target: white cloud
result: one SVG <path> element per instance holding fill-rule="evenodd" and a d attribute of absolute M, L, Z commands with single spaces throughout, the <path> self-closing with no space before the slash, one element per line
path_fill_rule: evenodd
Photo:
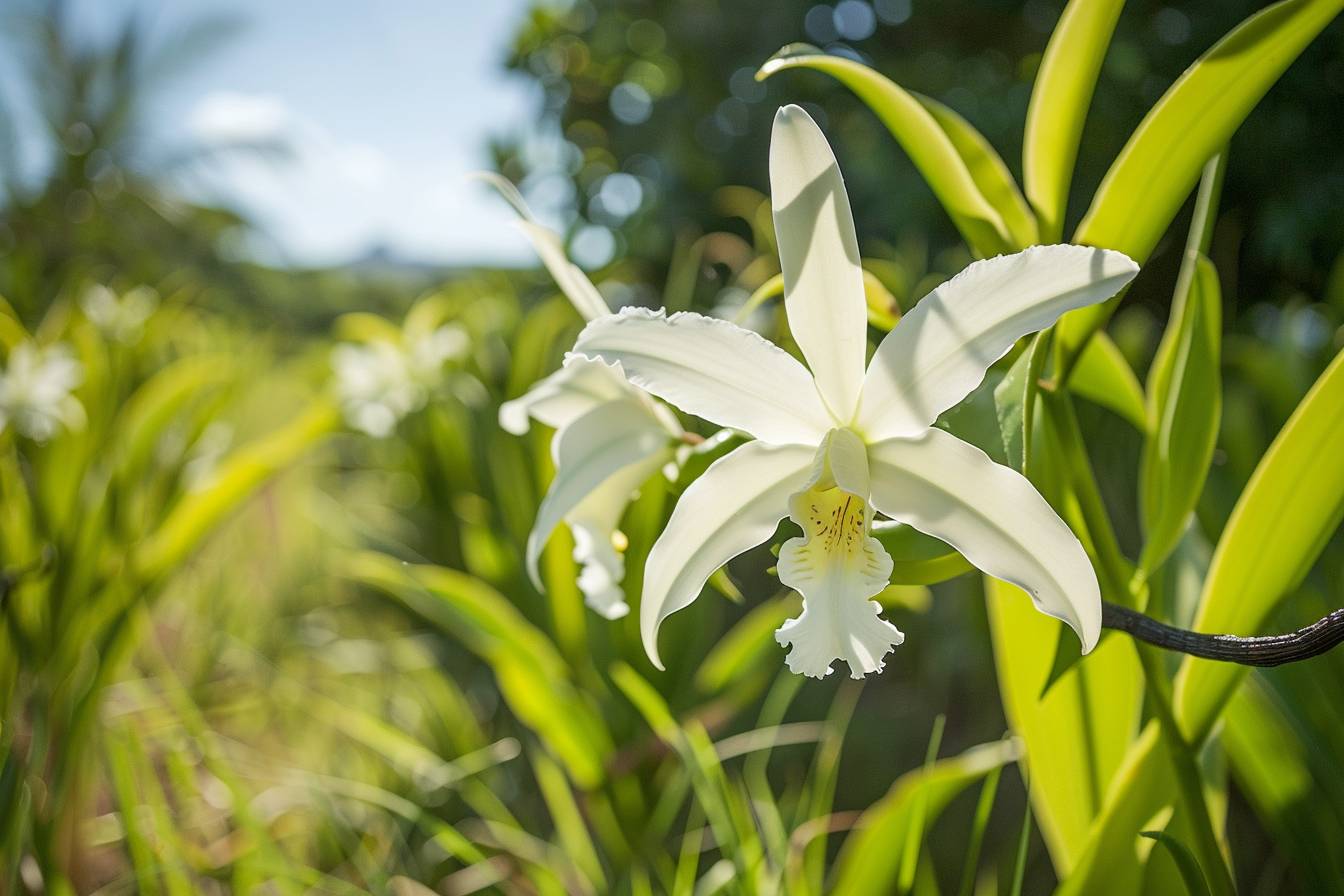
<path fill-rule="evenodd" d="M 220 91 L 207 94 L 194 107 L 188 119 L 188 129 L 194 139 L 207 144 L 220 144 L 236 142 L 259 142 L 285 139 L 293 125 L 288 108 L 279 98 L 273 96 L 245 94 L 229 91 Z"/>

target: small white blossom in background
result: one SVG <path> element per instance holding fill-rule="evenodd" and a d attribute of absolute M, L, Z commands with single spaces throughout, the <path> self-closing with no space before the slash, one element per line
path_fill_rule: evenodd
<path fill-rule="evenodd" d="M 102 332 L 111 339 L 126 344 L 134 343 L 141 335 L 145 323 L 157 308 L 159 301 L 157 293 L 149 287 L 138 286 L 118 296 L 113 290 L 101 284 L 93 284 L 84 291 L 78 302 L 86 317 Z"/>
<path fill-rule="evenodd" d="M 556 471 L 526 544 L 526 563 L 530 578 L 539 591 L 544 590 L 539 571 L 540 556 L 552 534 L 563 521 L 570 528 L 574 544 L 572 556 L 580 568 L 577 583 L 589 608 L 611 621 L 629 613 L 623 589 L 625 537 L 618 527 L 630 499 L 645 481 L 675 460 L 683 431 L 674 414 L 627 381 L 617 365 L 571 363 L 534 384 L 524 395 L 503 404 L 499 410 L 500 428 L 517 436 L 527 432 L 533 419 L 555 430 L 551 445 Z M 482 173 L 476 177 L 493 186 L 519 215 L 518 225 L 563 293 L 585 320 L 593 321 L 611 314 L 605 299 L 584 272 L 567 258 L 560 235 L 538 224 L 517 188 L 497 174 Z"/>
<path fill-rule="evenodd" d="M 444 365 L 465 355 L 469 347 L 469 337 L 459 325 L 448 324 L 405 345 L 386 340 L 378 340 L 365 343 L 344 343 L 333 348 L 331 359 L 337 393 L 347 422 L 351 427 L 377 438 L 388 437 L 403 418 L 425 406 L 430 392 L 444 381 Z"/>
<path fill-rule="evenodd" d="M 62 428 L 80 429 L 85 421 L 83 408 L 71 392 L 82 382 L 82 368 L 70 349 L 63 344 L 41 347 L 30 341 L 18 344 L 10 352 L 0 376 L 0 432 L 11 425 L 21 434 L 37 442 L 46 442 Z"/>

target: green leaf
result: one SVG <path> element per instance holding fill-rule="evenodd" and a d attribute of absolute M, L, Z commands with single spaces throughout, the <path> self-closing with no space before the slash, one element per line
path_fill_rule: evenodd
<path fill-rule="evenodd" d="M 796 598 L 778 597 L 762 603 L 751 610 L 717 641 L 700 665 L 695 677 L 696 688 L 706 694 L 715 694 L 759 669 L 765 662 L 777 666 L 779 662 L 779 651 L 773 637 L 774 631 L 799 610 Z"/>
<path fill-rule="evenodd" d="M 350 578 L 380 590 L 401 601 L 406 607 L 454 637 L 491 666 L 505 701 L 520 721 L 534 731 L 559 759 L 578 787 L 595 788 L 605 777 L 604 763 L 614 747 L 603 721 L 572 682 L 570 670 L 553 643 L 503 596 L 485 583 L 466 574 L 441 567 L 407 564 L 377 552 L 361 552 L 349 559 L 345 572 Z"/>
<path fill-rule="evenodd" d="M 1344 855 L 1336 846 L 1344 841 L 1344 804 L 1339 797 L 1338 740 L 1344 732 L 1336 699 L 1339 677 L 1327 675 L 1318 695 L 1283 688 L 1278 695 L 1263 675 L 1252 674 L 1227 706 L 1220 738 L 1239 786 L 1284 855 L 1295 869 L 1305 892 L 1329 892 L 1344 876 Z M 1326 731 L 1336 734 L 1329 742 L 1321 742 Z M 1319 678 L 1309 672 L 1303 678 Z"/>
<path fill-rule="evenodd" d="M 1190 270 L 1178 282 L 1187 288 L 1174 297 L 1170 320 L 1149 375 L 1149 426 L 1140 468 L 1140 505 L 1146 538 L 1138 566 L 1140 575 L 1146 578 L 1175 548 L 1202 492 L 1215 447 L 1221 413 L 1220 347 L 1221 343 L 1221 295 L 1217 271 L 1205 256 L 1193 253 L 1185 261 Z"/>
<path fill-rule="evenodd" d="M 1143 390 L 1133 370 L 1119 349 L 1106 333 L 1099 331 L 1089 341 L 1076 362 L 1068 381 L 1069 391 L 1113 412 L 1130 423 L 1141 432 L 1147 431 L 1147 414 Z"/>
<path fill-rule="evenodd" d="M 974 568 L 960 553 L 945 543 L 904 524 L 891 522 L 874 523 L 873 534 L 892 557 L 893 567 L 891 582 L 903 585 L 930 585 L 950 579 L 970 571 Z"/>
<path fill-rule="evenodd" d="M 1202 871 L 1194 856 L 1186 846 L 1173 836 L 1163 831 L 1141 831 L 1141 836 L 1157 841 L 1167 849 L 1175 862 L 1189 896 L 1209 896 L 1210 891 Z"/>
<path fill-rule="evenodd" d="M 1009 233 L 1013 248 L 1024 248 L 1041 242 L 1036 218 L 1007 166 L 987 139 L 957 112 L 937 100 L 919 93 L 912 93 L 942 127 L 962 157 L 974 182 L 990 205 L 998 211 Z"/>
<path fill-rule="evenodd" d="M 1070 0 L 1050 38 L 1038 69 L 1026 118 L 1023 148 L 1023 174 L 1025 190 L 1040 223 L 1041 242 L 1050 243 L 1060 241 L 1079 142 L 1098 76 L 1124 0 Z"/>
<path fill-rule="evenodd" d="M 1039 334 L 1031 340 L 1029 348 L 1020 355 L 993 391 L 996 414 L 1008 465 L 1019 471 L 1027 470 L 1033 414 L 1038 383 L 1046 355 L 1047 336 Z"/>
<path fill-rule="evenodd" d="M 1344 437 L 1344 361 L 1342 351 L 1305 397 L 1258 466 L 1227 525 L 1216 549 L 1193 629 L 1208 632 L 1256 633 L 1310 567 L 1344 514 L 1344 465 L 1338 464 L 1336 448 Z M 1170 804 L 1174 783 L 1156 723 L 1151 723 L 1128 751 L 1119 777 L 1112 783 L 1104 809 L 1088 838 L 1084 855 L 1062 893 L 1137 893 L 1136 870 L 1115 860 L 1132 848 L 1133 837 L 1161 807 Z M 1246 674 L 1246 668 L 1187 657 L 1177 675 L 1173 707 L 1186 737 L 1197 747 L 1205 741 Z"/>
<path fill-rule="evenodd" d="M 1131 645 L 1121 638 L 1105 638 L 1092 652 L 1060 677 L 1047 694 L 1041 695 L 1053 665 L 1051 646 L 1058 642 L 1062 624 L 1036 610 L 1025 593 L 1011 585 L 986 577 L 985 587 L 1000 690 L 1010 729 L 1023 740 L 1036 819 L 1059 876 L 1068 875 L 1083 853 L 1093 821 L 1137 726 L 1142 695 L 1142 673 Z"/>
<path fill-rule="evenodd" d="M 339 411 L 332 405 L 320 401 L 308 411 L 274 432 L 237 450 L 221 464 L 208 487 L 185 495 L 174 507 L 162 525 L 140 544 L 133 557 L 133 567 L 143 580 L 152 580 L 167 573 L 180 562 L 230 513 L 250 497 L 266 482 L 298 461 L 317 443 L 336 429 L 340 422 Z"/>
<path fill-rule="evenodd" d="M 1340 463 L 1339 448 L 1344 441 L 1344 350 L 1337 355 L 1299 405 L 1257 467 L 1234 510 L 1217 545 L 1194 625 L 1196 631 L 1255 634 L 1305 575 L 1344 516 L 1344 463 Z M 1233 691 L 1246 673 L 1245 667 L 1188 658 L 1176 678 L 1174 701 L 1183 729 L 1192 742 L 1201 742 L 1208 734 Z"/>
<path fill-rule="evenodd" d="M 1072 241 L 1122 251 L 1143 265 L 1194 186 L 1204 165 L 1229 139 L 1276 80 L 1344 6 L 1344 0 L 1284 0 L 1251 15 L 1204 54 L 1172 85 L 1135 130 L 1107 173 Z M 1070 361 L 1113 311 L 1118 299 L 1065 314 L 1057 327 Z"/>
<path fill-rule="evenodd" d="M 903 851 L 896 845 L 904 844 L 922 806 L 925 822 L 931 823 L 954 797 L 995 769 L 1015 760 L 1019 754 L 1019 744 L 1012 739 L 975 747 L 956 757 L 938 761 L 927 767 L 908 772 L 897 780 L 887 795 L 865 811 L 857 828 L 844 842 L 835 869 L 837 881 L 832 893 L 839 896 L 893 892 L 903 865 Z"/>
<path fill-rule="evenodd" d="M 1017 249 L 1002 214 L 987 199 L 957 144 L 931 111 L 914 95 L 865 65 L 843 57 L 829 55 L 808 44 L 791 44 L 784 47 L 763 65 L 756 75 L 760 81 L 785 69 L 806 68 L 831 75 L 855 93 L 878 117 L 909 156 L 974 252 L 984 258 Z"/>

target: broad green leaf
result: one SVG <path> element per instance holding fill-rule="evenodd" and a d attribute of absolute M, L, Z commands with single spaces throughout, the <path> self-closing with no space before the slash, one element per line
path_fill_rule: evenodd
<path fill-rule="evenodd" d="M 971 564 L 958 552 L 944 542 L 920 532 L 905 524 L 890 522 L 879 522 L 874 525 L 873 534 L 882 544 L 892 559 L 893 569 L 890 581 L 902 585 L 929 585 L 948 580 L 972 570 Z"/>
<path fill-rule="evenodd" d="M 1064 10 L 1050 38 L 1038 69 L 1026 118 L 1023 148 L 1023 175 L 1025 191 L 1040 223 L 1041 242 L 1050 243 L 1060 241 L 1079 143 L 1100 70 L 1124 0 L 1071 0 Z"/>
<path fill-rule="evenodd" d="M 1058 874 L 1067 875 L 1082 855 L 1093 820 L 1101 810 L 1102 801 L 1137 727 L 1142 693 L 1142 673 L 1131 644 L 1120 638 L 1107 638 L 1063 676 L 1042 697 L 1042 689 L 1051 672 L 1060 623 L 1038 612 L 1025 593 L 1006 583 L 986 578 L 985 588 L 1001 696 L 1011 730 L 1023 740 L 1036 818 Z"/>
<path fill-rule="evenodd" d="M 1173 859 L 1189 896 L 1209 896 L 1210 891 L 1200 866 L 1188 847 L 1174 836 L 1163 831 L 1143 831 L 1141 836 L 1154 840 L 1166 848 Z"/>
<path fill-rule="evenodd" d="M 780 71 L 795 68 L 807 68 L 831 75 L 855 93 L 879 118 L 910 157 L 974 252 L 983 258 L 1017 249 L 1002 215 L 986 198 L 956 143 L 929 109 L 915 96 L 865 65 L 843 57 L 829 55 L 807 44 L 792 44 L 783 48 L 762 66 L 756 77 L 762 80 Z"/>
<path fill-rule="evenodd" d="M 1344 513 L 1344 466 L 1338 463 L 1335 449 L 1344 437 L 1344 364 L 1343 351 L 1322 375 L 1266 453 L 1236 507 L 1217 546 L 1194 628 L 1206 632 L 1255 633 L 1312 564 Z M 1136 893 L 1138 884 L 1129 867 L 1115 860 L 1131 849 L 1132 838 L 1160 808 L 1171 803 L 1175 783 L 1155 723 L 1150 723 L 1130 750 L 1107 796 L 1105 807 L 1088 840 L 1083 860 L 1061 893 Z M 1185 735 L 1196 747 L 1205 741 L 1246 673 L 1246 667 L 1187 658 L 1177 675 L 1174 708 Z"/>
<path fill-rule="evenodd" d="M 835 867 L 836 883 L 831 892 L 837 896 L 849 896 L 893 892 L 902 868 L 903 845 L 921 807 L 926 825 L 932 823 L 951 800 L 967 787 L 1019 756 L 1019 745 L 1012 739 L 975 747 L 962 754 L 907 773 L 897 780 L 887 795 L 866 810 L 858 827 L 844 842 Z"/>
<path fill-rule="evenodd" d="M 942 127 L 962 157 L 974 182 L 990 205 L 998 211 L 1010 236 L 1014 248 L 1019 249 L 1045 242 L 1040 238 L 1036 218 L 1007 166 L 987 139 L 957 112 L 933 98 L 917 93 L 912 93 Z"/>
<path fill-rule="evenodd" d="M 1248 17 L 1189 67 L 1144 118 L 1109 169 L 1072 241 L 1122 251 L 1143 265 L 1193 188 L 1205 163 L 1225 144 L 1280 75 L 1344 7 L 1344 0 L 1283 0 Z M 1058 326 L 1067 359 L 1072 359 L 1115 308 L 1118 299 L 1065 314 Z"/>
<path fill-rule="evenodd" d="M 1140 504 L 1146 537 L 1139 563 L 1139 574 L 1146 578 L 1175 548 L 1203 489 L 1216 442 L 1221 412 L 1220 348 L 1221 342 L 1221 294 L 1217 273 L 1209 259 L 1195 253 L 1185 260 L 1192 270 L 1179 281 L 1187 287 L 1174 297 L 1170 321 L 1149 374 L 1149 420 L 1140 473 Z"/>
<path fill-rule="evenodd" d="M 1077 360 L 1068 381 L 1069 388 L 1072 393 L 1112 411 L 1133 425 L 1142 433 L 1147 430 L 1147 415 L 1143 390 L 1133 370 L 1119 349 L 1106 333 L 1099 331 L 1088 343 Z"/>
<path fill-rule="evenodd" d="M 1257 635 L 1268 618 L 1306 574 L 1344 515 L 1344 469 L 1339 450 L 1344 440 L 1344 355 L 1341 351 L 1312 387 L 1260 462 L 1236 506 L 1217 545 L 1194 625 L 1197 631 Z M 1177 675 L 1174 702 L 1182 727 L 1193 743 L 1203 742 L 1246 671 L 1246 667 L 1188 658 Z"/>

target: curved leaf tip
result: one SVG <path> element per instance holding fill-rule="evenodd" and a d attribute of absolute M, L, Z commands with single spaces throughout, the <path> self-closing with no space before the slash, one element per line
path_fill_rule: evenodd
<path fill-rule="evenodd" d="M 796 42 L 785 45 L 762 64 L 754 76 L 757 81 L 762 81 L 788 64 L 792 60 L 802 57 L 821 55 L 828 55 L 825 51 L 814 45 L 803 42 Z"/>

